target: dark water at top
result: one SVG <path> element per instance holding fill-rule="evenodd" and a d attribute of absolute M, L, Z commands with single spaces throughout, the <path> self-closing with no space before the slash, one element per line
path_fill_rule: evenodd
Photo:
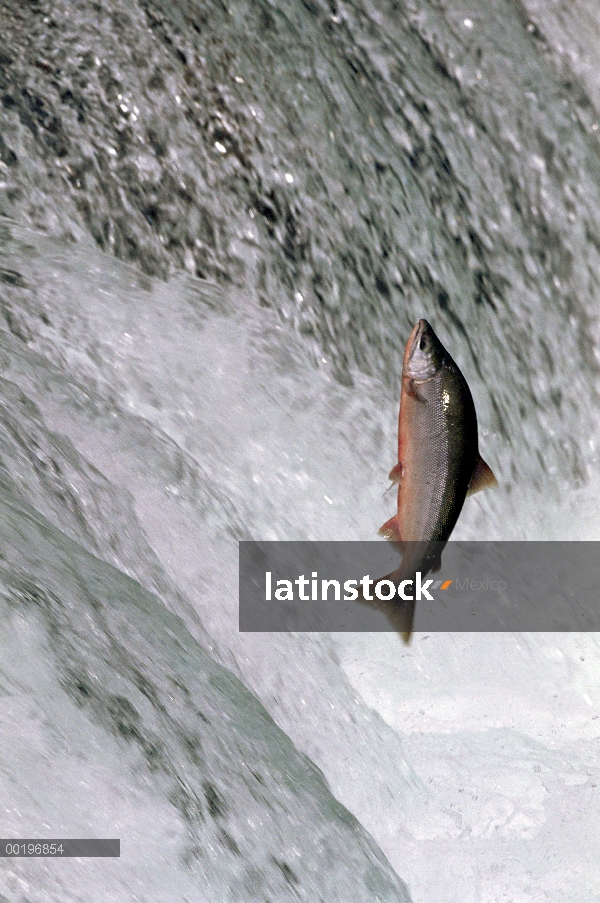
<path fill-rule="evenodd" d="M 598 405 L 598 335 L 595 300 L 600 247 L 599 142 L 595 109 L 582 83 L 544 36 L 543 21 L 531 19 L 520 3 L 451 4 L 268 2 L 210 4 L 139 2 L 4 4 L 0 79 L 5 196 L 20 218 L 55 235 L 89 238 L 148 273 L 165 275 L 180 267 L 212 280 L 243 287 L 258 303 L 272 307 L 330 363 L 339 381 L 350 384 L 356 369 L 381 377 L 395 393 L 408 329 L 421 314 L 430 319 L 472 382 L 483 428 L 492 432 L 496 467 L 505 483 L 524 482 L 545 493 L 549 482 L 563 490 L 588 480 Z"/>

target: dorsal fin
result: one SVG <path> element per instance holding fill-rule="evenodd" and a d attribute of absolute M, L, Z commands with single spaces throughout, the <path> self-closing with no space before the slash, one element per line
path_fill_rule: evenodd
<path fill-rule="evenodd" d="M 467 491 L 467 497 L 486 488 L 490 488 L 498 485 L 497 480 L 491 469 L 482 458 L 478 455 Z"/>

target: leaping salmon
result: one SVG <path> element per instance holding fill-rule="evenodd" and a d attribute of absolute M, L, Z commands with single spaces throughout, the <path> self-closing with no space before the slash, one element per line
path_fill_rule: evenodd
<path fill-rule="evenodd" d="M 397 545 L 403 553 L 402 566 L 381 580 L 391 580 L 397 588 L 402 581 L 413 578 L 419 570 L 423 577 L 430 571 L 436 572 L 441 566 L 441 553 L 453 530 L 467 495 L 498 484 L 494 474 L 479 454 L 477 421 L 473 398 L 463 375 L 426 320 L 421 319 L 412 331 L 404 353 L 398 436 L 398 462 L 388 476 L 398 486 L 397 513 L 382 526 L 379 533 Z M 393 603 L 380 605 L 376 600 L 372 603 L 384 609 L 406 642 L 410 642 L 415 606 L 414 600 L 403 602 L 396 596 Z"/>

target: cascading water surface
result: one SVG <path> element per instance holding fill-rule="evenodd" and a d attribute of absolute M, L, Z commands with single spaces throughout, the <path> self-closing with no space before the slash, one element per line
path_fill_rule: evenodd
<path fill-rule="evenodd" d="M 600 89 L 594 64 L 600 42 L 592 4 L 386 2 L 246 1 L 5 2 L 0 13 L 0 579 L 1 583 L 0 746 L 4 836 L 120 836 L 121 860 L 2 860 L 0 893 L 8 900 L 412 900 L 416 903 L 562 900 L 583 903 L 597 896 L 600 648 L 596 635 L 418 635 L 408 650 L 392 635 L 240 635 L 237 628 L 237 543 L 239 539 L 370 539 L 394 508 L 385 477 L 393 463 L 402 350 L 412 323 L 426 315 L 470 382 L 480 419 L 481 447 L 501 485 L 466 502 L 455 538 L 596 539 L 600 366 L 597 301 L 600 246 Z"/>

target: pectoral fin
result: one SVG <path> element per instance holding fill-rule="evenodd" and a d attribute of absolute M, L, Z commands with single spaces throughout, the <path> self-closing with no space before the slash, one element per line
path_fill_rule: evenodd
<path fill-rule="evenodd" d="M 421 403 L 425 403 L 426 399 L 418 393 L 414 380 L 410 379 L 406 390 L 409 395 L 416 400 Z"/>
<path fill-rule="evenodd" d="M 497 481 L 491 469 L 482 458 L 478 456 L 467 491 L 467 497 L 486 488 L 490 488 L 498 485 Z"/>

